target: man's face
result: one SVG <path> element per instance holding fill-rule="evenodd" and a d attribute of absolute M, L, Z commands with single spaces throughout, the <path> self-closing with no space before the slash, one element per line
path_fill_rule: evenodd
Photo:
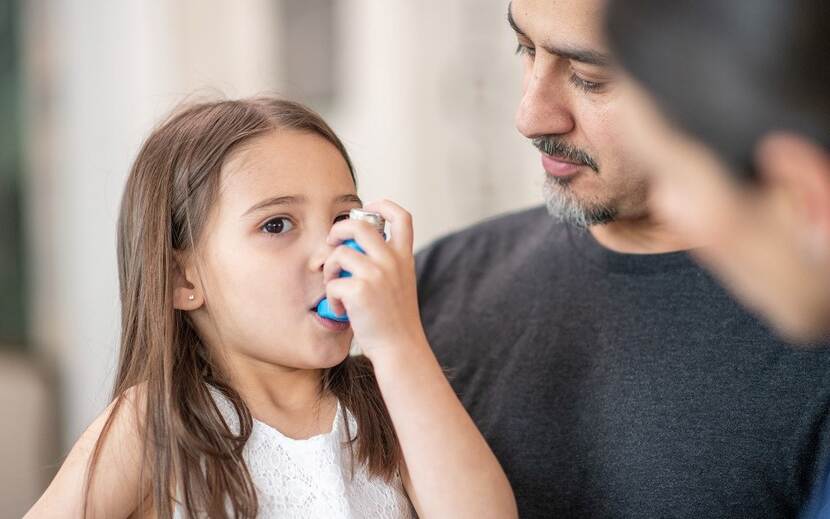
<path fill-rule="evenodd" d="M 516 115 L 516 128 L 542 152 L 542 167 L 546 171 L 545 188 L 546 202 L 551 213 L 569 222 L 585 226 L 620 219 L 636 219 L 647 215 L 648 185 L 639 164 L 628 157 L 620 143 L 623 130 L 618 122 L 619 98 L 616 91 L 617 72 L 608 55 L 602 35 L 603 0 L 513 0 L 509 8 L 509 19 L 518 39 L 518 53 L 523 61 L 523 96 Z"/>

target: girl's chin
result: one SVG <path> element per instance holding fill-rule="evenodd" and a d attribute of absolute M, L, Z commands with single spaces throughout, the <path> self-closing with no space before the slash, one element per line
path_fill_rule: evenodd
<path fill-rule="evenodd" d="M 326 369 L 336 366 L 344 361 L 349 354 L 350 350 L 350 342 L 344 345 L 319 344 L 314 347 L 314 364 L 317 369 Z"/>

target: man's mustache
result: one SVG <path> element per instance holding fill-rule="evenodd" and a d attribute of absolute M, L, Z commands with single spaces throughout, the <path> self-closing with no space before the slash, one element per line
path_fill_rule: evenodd
<path fill-rule="evenodd" d="M 543 153 L 552 157 L 576 164 L 587 166 L 599 175 L 599 169 L 597 163 L 585 152 L 569 145 L 561 139 L 550 136 L 545 136 L 532 139 L 532 144 Z"/>

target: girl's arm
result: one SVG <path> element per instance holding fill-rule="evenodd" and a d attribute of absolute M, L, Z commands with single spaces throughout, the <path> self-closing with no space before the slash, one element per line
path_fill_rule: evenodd
<path fill-rule="evenodd" d="M 379 212 L 390 222 L 392 235 L 388 243 L 365 222 L 346 220 L 334 225 L 329 239 L 332 244 L 354 238 L 365 251 L 366 256 L 346 247 L 337 247 L 324 268 L 328 296 L 336 312 L 346 311 L 363 354 L 372 361 L 376 377 L 402 448 L 405 465 L 402 470 L 407 491 L 421 518 L 503 518 L 518 517 L 515 500 L 507 479 L 497 460 L 451 388 L 428 343 L 419 316 L 412 245 L 411 216 L 393 202 L 383 201 L 368 205 L 366 209 Z M 352 272 L 352 278 L 336 278 L 340 270 Z"/>
<path fill-rule="evenodd" d="M 95 469 L 95 476 L 89 495 L 88 518 L 126 518 L 138 507 L 139 481 L 141 466 L 141 443 L 138 433 L 136 410 L 136 388 L 132 388 L 126 395 L 112 422 L 101 449 Z M 88 466 L 96 443 L 114 406 L 114 401 L 87 429 L 76 442 L 59 471 L 45 492 L 23 519 L 63 517 L 83 517 Z"/>

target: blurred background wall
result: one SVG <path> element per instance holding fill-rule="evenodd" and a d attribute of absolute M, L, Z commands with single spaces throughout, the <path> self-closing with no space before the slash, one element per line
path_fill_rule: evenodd
<path fill-rule="evenodd" d="M 416 245 L 421 247 L 440 235 L 486 217 L 541 201 L 538 155 L 514 129 L 512 121 L 520 90 L 519 61 L 511 54 L 516 42 L 505 20 L 507 0 L 455 0 L 451 2 L 416 2 L 395 0 L 0 0 L 0 115 L 4 116 L 0 141 L 0 321 L 0 451 L 0 518 L 20 516 L 35 500 L 80 432 L 106 406 L 115 368 L 119 317 L 115 249 L 115 222 L 124 178 L 141 142 L 160 118 L 181 101 L 273 93 L 305 101 L 322 113 L 346 143 L 357 167 L 360 194 L 366 200 L 388 196 L 412 211 L 416 227 Z"/>

